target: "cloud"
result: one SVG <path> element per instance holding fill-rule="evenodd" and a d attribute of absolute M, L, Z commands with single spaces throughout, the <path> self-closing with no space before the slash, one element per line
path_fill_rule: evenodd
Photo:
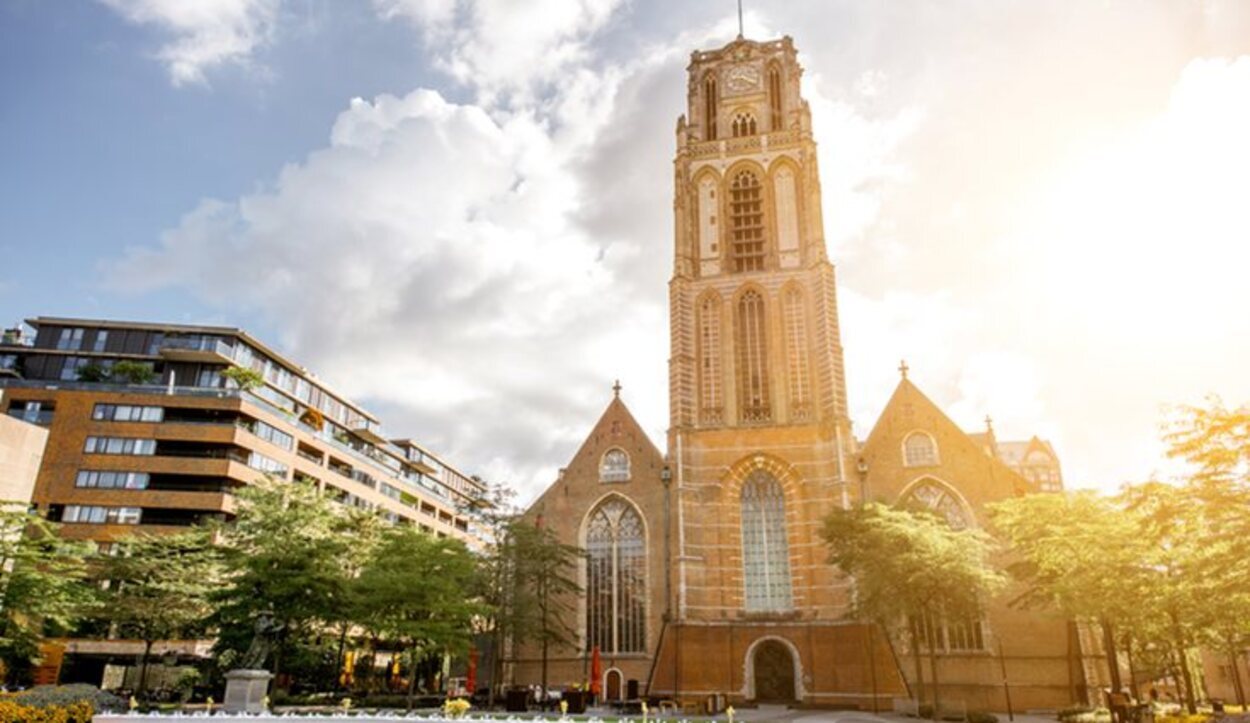
<path fill-rule="evenodd" d="M 171 81 L 176 86 L 207 83 L 205 70 L 228 64 L 248 65 L 255 50 L 269 42 L 273 36 L 281 0 L 104 0 L 99 0 L 132 24 L 154 26 L 174 37 L 155 54 L 167 66 Z"/>
<path fill-rule="evenodd" d="M 482 105 L 505 103 L 517 107 L 549 94 L 562 95 L 565 82 L 576 81 L 578 71 L 588 71 L 593 54 L 587 42 L 606 25 L 625 0 L 530 0 L 524 3 L 513 0 L 374 0 L 377 13 L 385 19 L 405 18 L 421 31 L 434 50 L 435 63 L 461 84 L 474 88 Z"/>
<path fill-rule="evenodd" d="M 671 176 L 674 121 L 684 109 L 685 66 L 690 48 L 724 41 L 721 24 L 627 52 L 591 51 L 587 40 L 608 25 L 616 3 L 573 1 L 534 11 L 546 19 L 539 30 L 521 21 L 519 6 L 496 8 L 492 2 L 389 2 L 374 3 L 380 16 L 405 19 L 430 37 L 448 72 L 475 91 L 473 103 L 457 103 L 433 89 L 354 100 L 335 120 L 326 146 L 282 170 L 265 188 L 232 200 L 204 200 L 163 236 L 159 245 L 133 248 L 108 274 L 124 289 L 186 288 L 217 308 L 256 314 L 281 333 L 281 348 L 381 415 L 391 431 L 423 440 L 473 472 L 537 493 L 569 458 L 607 402 L 613 379 L 622 379 L 625 399 L 660 446 L 666 425 L 667 280 L 671 267 Z M 819 122 L 861 149 L 826 181 L 833 195 L 865 204 L 853 220 L 839 220 L 846 233 L 856 234 L 874 207 L 863 177 L 890 175 L 880 159 L 906 133 L 907 121 L 867 122 L 845 103 L 827 100 L 811 90 Z"/>

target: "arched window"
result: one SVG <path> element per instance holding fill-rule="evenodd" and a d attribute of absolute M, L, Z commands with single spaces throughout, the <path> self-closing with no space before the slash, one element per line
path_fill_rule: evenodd
<path fill-rule="evenodd" d="M 770 126 L 773 131 L 783 130 L 783 124 L 781 90 L 781 75 L 779 67 L 772 65 L 768 71 L 768 91 L 770 111 Z"/>
<path fill-rule="evenodd" d="M 755 174 L 748 170 L 744 170 L 735 175 L 731 183 L 730 214 L 730 229 L 732 236 L 732 254 L 736 272 L 756 271 L 764 269 L 765 249 L 764 222 L 761 184 Z"/>
<path fill-rule="evenodd" d="M 720 423 L 723 419 L 720 336 L 721 322 L 721 309 L 720 300 L 714 296 L 707 296 L 699 306 L 699 332 L 698 341 L 701 418 L 703 422 L 711 424 Z"/>
<path fill-rule="evenodd" d="M 715 76 L 709 72 L 704 85 L 704 98 L 705 102 L 704 119 L 706 129 L 705 140 L 716 140 L 718 136 L 717 131 L 717 108 L 718 102 Z"/>
<path fill-rule="evenodd" d="M 749 475 L 742 487 L 741 500 L 744 588 L 745 609 L 749 612 L 786 611 L 792 609 L 792 596 L 788 544 L 786 535 L 784 494 L 780 484 L 772 475 L 763 470 L 756 470 Z"/>
<path fill-rule="evenodd" d="M 591 513 L 587 529 L 586 650 L 598 645 L 602 654 L 645 652 L 646 646 L 645 614 L 646 570 L 644 529 L 641 517 L 635 508 L 621 500 L 613 498 L 603 503 Z"/>
<path fill-rule="evenodd" d="M 755 135 L 757 131 L 756 121 L 754 115 L 745 112 L 741 112 L 736 114 L 732 122 L 732 131 L 734 137 L 739 137 Z"/>
<path fill-rule="evenodd" d="M 938 464 L 938 458 L 936 442 L 930 435 L 924 432 L 917 431 L 912 433 L 905 438 L 903 446 L 904 458 L 904 465 L 908 467 L 933 466 Z"/>
<path fill-rule="evenodd" d="M 741 411 L 741 419 L 746 422 L 767 421 L 771 419 L 765 326 L 766 322 L 764 301 L 758 290 L 750 289 L 738 300 L 736 345 L 737 353 L 738 399 Z"/>
<path fill-rule="evenodd" d="M 803 293 L 798 288 L 790 287 L 784 294 L 785 327 L 791 413 L 791 418 L 797 421 L 807 420 L 811 412 L 810 371 L 808 364 L 806 322 Z"/>
<path fill-rule="evenodd" d="M 956 495 L 945 486 L 932 481 L 922 481 L 911 489 L 900 502 L 901 507 L 931 512 L 947 522 L 952 528 L 959 529 L 967 528 L 971 522 L 970 515 Z"/>
<path fill-rule="evenodd" d="M 626 452 L 620 449 L 610 449 L 602 456 L 600 467 L 600 483 L 626 482 L 630 480 L 630 457 Z"/>

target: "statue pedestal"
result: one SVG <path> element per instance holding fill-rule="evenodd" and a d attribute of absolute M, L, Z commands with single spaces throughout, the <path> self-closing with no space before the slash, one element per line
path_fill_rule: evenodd
<path fill-rule="evenodd" d="M 226 673 L 226 684 L 223 708 L 225 712 L 265 713 L 264 702 L 272 675 L 267 670 L 237 669 Z"/>

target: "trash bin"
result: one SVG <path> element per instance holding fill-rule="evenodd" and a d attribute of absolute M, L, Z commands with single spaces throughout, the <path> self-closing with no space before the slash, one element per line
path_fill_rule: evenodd
<path fill-rule="evenodd" d="M 580 714 L 585 713 L 587 704 L 587 694 L 582 691 L 576 690 L 570 690 L 563 693 L 563 699 L 568 702 L 567 713 Z"/>
<path fill-rule="evenodd" d="M 1223 714 L 1225 711 L 1225 702 L 1221 699 L 1211 699 L 1212 710 L 1214 714 Z"/>
<path fill-rule="evenodd" d="M 527 712 L 527 700 L 530 692 L 524 688 L 514 688 L 508 690 L 505 697 L 505 707 L 507 712 Z"/>

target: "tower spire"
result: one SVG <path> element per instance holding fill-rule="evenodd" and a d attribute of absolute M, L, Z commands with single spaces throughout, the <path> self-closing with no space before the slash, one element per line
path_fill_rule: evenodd
<path fill-rule="evenodd" d="M 744 39 L 743 11 L 742 6 L 742 0 L 738 0 L 737 4 L 738 14 L 739 28 L 738 39 Z"/>

